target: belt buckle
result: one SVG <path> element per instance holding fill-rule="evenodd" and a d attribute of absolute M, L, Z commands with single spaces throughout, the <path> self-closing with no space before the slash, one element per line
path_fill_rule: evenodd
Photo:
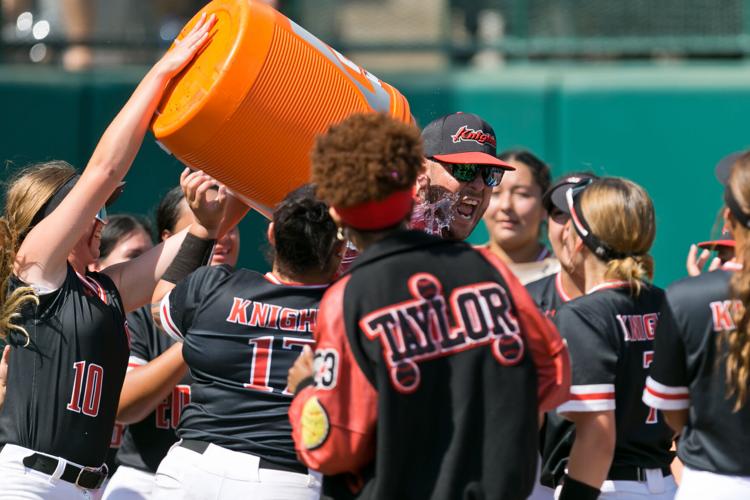
<path fill-rule="evenodd" d="M 103 466 L 97 468 L 95 467 L 81 467 L 75 482 L 75 486 L 85 489 L 98 489 L 102 484 L 107 475 L 106 468 L 104 472 L 102 469 L 107 467 L 105 463 Z M 92 474 L 98 475 L 98 479 L 94 487 L 88 487 L 82 486 L 79 482 L 86 471 Z"/>

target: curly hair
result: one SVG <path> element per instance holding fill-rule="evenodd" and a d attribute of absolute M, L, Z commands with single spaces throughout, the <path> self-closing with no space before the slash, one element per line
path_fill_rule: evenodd
<path fill-rule="evenodd" d="M 273 215 L 273 233 L 275 244 L 270 257 L 285 273 L 295 276 L 312 271 L 321 272 L 328 271 L 335 262 L 334 255 L 337 248 L 336 226 L 329 214 L 327 205 L 316 198 L 314 186 L 307 184 L 289 193 L 275 208 Z"/>
<path fill-rule="evenodd" d="M 382 200 L 397 191 L 401 191 L 414 185 L 423 162 L 423 152 L 420 132 L 415 126 L 404 124 L 384 114 L 370 113 L 352 115 L 317 138 L 311 154 L 312 164 L 312 181 L 317 187 L 317 195 L 329 205 L 346 208 L 370 201 Z"/>

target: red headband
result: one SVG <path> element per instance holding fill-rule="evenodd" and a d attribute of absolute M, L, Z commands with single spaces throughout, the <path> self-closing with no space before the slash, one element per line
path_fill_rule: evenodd
<path fill-rule="evenodd" d="M 395 192 L 381 200 L 369 201 L 346 208 L 334 207 L 344 223 L 354 229 L 365 230 L 378 230 L 391 227 L 404 220 L 413 207 L 414 188 Z"/>

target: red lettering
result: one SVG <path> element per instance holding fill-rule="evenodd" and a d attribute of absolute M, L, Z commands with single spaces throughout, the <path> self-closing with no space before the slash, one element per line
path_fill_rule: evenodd
<path fill-rule="evenodd" d="M 273 305 L 269 305 L 270 310 L 268 324 L 267 322 L 267 327 L 272 328 L 278 328 L 278 322 L 281 310 L 280 306 Z"/>
<path fill-rule="evenodd" d="M 268 318 L 270 311 L 269 305 L 263 303 L 255 302 L 253 306 L 250 319 L 247 325 L 254 327 L 266 327 L 268 322 Z"/>
<path fill-rule="evenodd" d="M 710 306 L 712 314 L 713 324 L 714 331 L 718 332 L 732 330 L 736 327 L 732 317 L 732 301 L 727 300 L 725 301 L 710 302 Z"/>
<path fill-rule="evenodd" d="M 279 329 L 287 331 L 297 331 L 297 326 L 299 311 L 293 309 L 287 308 L 283 308 L 280 313 Z"/>
<path fill-rule="evenodd" d="M 169 394 L 163 401 L 158 404 L 155 410 L 155 427 L 159 429 L 170 429 L 170 423 L 169 419 L 167 415 L 167 411 L 171 408 L 172 404 L 172 398 L 173 394 Z"/>
<path fill-rule="evenodd" d="M 640 341 L 645 340 L 645 334 L 643 321 L 643 317 L 640 315 L 633 315 L 628 317 L 628 322 L 631 336 L 633 340 Z"/>
<path fill-rule="evenodd" d="M 653 340 L 655 336 L 655 333 L 658 322 L 658 313 L 651 313 L 643 316 L 643 322 L 644 320 L 646 338 L 649 340 Z"/>
<path fill-rule="evenodd" d="M 71 411 L 83 414 L 92 417 L 96 417 L 99 411 L 103 380 L 103 368 L 99 365 L 91 363 L 86 370 L 86 361 L 80 361 L 73 364 L 74 372 L 74 385 L 70 401 L 66 408 Z M 81 394 L 85 379 L 85 388 L 83 391 L 83 403 L 81 403 Z M 84 378 L 84 369 L 86 373 Z"/>
<path fill-rule="evenodd" d="M 233 323 L 246 324 L 248 323 L 247 318 L 247 308 L 251 302 L 250 300 L 243 299 L 235 297 L 229 314 L 226 321 Z"/>
<path fill-rule="evenodd" d="M 308 332 L 310 333 L 314 331 L 316 323 L 317 313 L 317 309 L 306 309 L 300 311 L 297 331 L 302 332 Z"/>
<path fill-rule="evenodd" d="M 189 385 L 178 385 L 173 388 L 171 400 L 171 425 L 172 429 L 177 429 L 181 415 L 182 410 L 190 403 L 191 397 L 191 390 Z"/>

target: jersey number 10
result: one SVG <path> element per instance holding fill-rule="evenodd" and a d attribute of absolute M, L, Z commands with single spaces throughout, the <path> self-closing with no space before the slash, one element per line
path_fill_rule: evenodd
<path fill-rule="evenodd" d="M 85 361 L 80 361 L 73 364 L 74 374 L 74 382 L 73 389 L 70 401 L 67 406 L 68 410 L 86 415 L 92 417 L 96 417 L 99 411 L 103 379 L 103 368 L 99 365 L 92 363 L 88 364 L 88 369 Z M 82 395 L 82 389 L 85 384 L 85 389 Z"/>

